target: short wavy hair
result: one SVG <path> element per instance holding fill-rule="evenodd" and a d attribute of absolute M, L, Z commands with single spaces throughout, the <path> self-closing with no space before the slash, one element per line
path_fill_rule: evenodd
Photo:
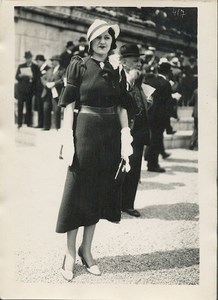
<path fill-rule="evenodd" d="M 114 30 L 110 27 L 108 30 L 108 33 L 111 35 L 112 39 L 111 47 L 109 51 L 110 52 L 115 49 L 117 48 L 115 34 Z M 92 46 L 92 42 L 91 42 L 89 47 L 89 51 L 88 51 L 91 56 L 93 53 Z"/>

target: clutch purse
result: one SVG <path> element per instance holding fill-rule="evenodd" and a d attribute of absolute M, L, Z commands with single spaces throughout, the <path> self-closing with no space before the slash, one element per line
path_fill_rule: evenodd
<path fill-rule="evenodd" d="M 126 173 L 125 166 L 125 160 L 123 159 L 121 159 L 121 161 L 119 165 L 114 179 L 115 179 L 115 182 L 118 183 L 122 184 L 125 178 Z"/>

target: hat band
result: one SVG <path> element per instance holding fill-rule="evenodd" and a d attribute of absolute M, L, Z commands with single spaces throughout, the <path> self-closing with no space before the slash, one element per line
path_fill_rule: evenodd
<path fill-rule="evenodd" d="M 95 32 L 100 29 L 104 27 L 110 27 L 110 25 L 106 24 L 101 24 L 95 28 L 92 32 L 88 38 L 89 42 L 90 41 Z"/>
<path fill-rule="evenodd" d="M 123 56 L 121 53 L 121 57 L 126 58 L 124 57 L 129 57 L 133 56 L 138 57 L 144 54 L 134 53 L 127 53 L 125 54 L 124 52 Z"/>

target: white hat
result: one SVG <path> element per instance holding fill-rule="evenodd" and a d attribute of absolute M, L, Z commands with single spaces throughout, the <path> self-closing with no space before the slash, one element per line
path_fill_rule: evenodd
<path fill-rule="evenodd" d="M 156 48 L 151 46 L 150 47 L 149 45 L 148 50 L 152 51 L 156 51 Z"/>
<path fill-rule="evenodd" d="M 115 38 L 117 38 L 120 32 L 119 26 L 115 24 L 116 25 L 111 25 L 107 23 L 108 22 L 98 19 L 96 19 L 91 25 L 88 30 L 87 33 L 87 39 L 89 43 L 93 40 L 98 36 L 110 28 L 112 28 L 114 30 L 115 34 Z"/>
<path fill-rule="evenodd" d="M 155 55 L 154 54 L 154 52 L 150 50 L 147 50 L 143 53 L 147 56 Z"/>
<path fill-rule="evenodd" d="M 170 62 L 172 66 L 179 66 L 180 64 L 179 59 L 177 57 L 173 57 L 175 58 L 172 58 Z"/>
<path fill-rule="evenodd" d="M 160 65 L 164 63 L 165 64 L 170 64 L 170 62 L 166 59 L 168 58 L 163 57 L 161 59 L 160 57 L 159 64 Z"/>

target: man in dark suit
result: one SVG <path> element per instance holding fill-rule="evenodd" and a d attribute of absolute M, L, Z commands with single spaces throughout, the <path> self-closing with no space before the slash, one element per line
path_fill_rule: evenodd
<path fill-rule="evenodd" d="M 70 62 L 72 57 L 74 54 L 73 50 L 74 46 L 74 43 L 72 41 L 68 41 L 66 46 L 66 50 L 65 51 L 61 53 L 60 57 L 61 61 L 60 59 L 60 65 L 62 69 L 66 69 Z"/>
<path fill-rule="evenodd" d="M 46 74 L 41 77 L 42 85 L 43 83 L 43 88 L 42 97 L 44 105 L 43 104 L 44 112 L 44 130 L 49 130 L 51 127 L 51 112 L 53 109 L 55 125 L 56 129 L 60 129 L 61 125 L 61 107 L 58 106 L 58 102 L 59 98 L 63 85 L 63 77 L 65 70 L 66 69 L 61 68 L 60 65 L 60 60 L 61 60 L 59 55 L 55 55 L 50 59 L 52 63 L 52 68 L 49 69 L 46 73 Z"/>
<path fill-rule="evenodd" d="M 86 38 L 82 36 L 81 38 L 80 36 L 79 43 L 79 44 L 73 48 L 73 55 L 77 55 L 83 58 L 87 56 L 88 56 L 88 46 L 86 42 Z"/>
<path fill-rule="evenodd" d="M 171 74 L 171 64 L 168 62 L 164 62 L 159 65 L 158 76 L 152 79 L 152 81 L 148 83 L 155 88 L 153 95 L 153 104 L 149 110 L 149 122 L 151 130 L 151 139 L 149 149 L 144 157 L 147 161 L 148 171 L 157 172 L 165 172 L 165 169 L 160 167 L 158 161 L 158 155 L 162 152 L 164 148 L 163 143 L 163 133 L 168 123 L 169 114 L 168 111 L 168 104 L 171 98 L 172 90 L 170 83 L 168 79 Z"/>
<path fill-rule="evenodd" d="M 128 92 L 128 115 L 129 125 L 133 139 L 132 145 L 133 149 L 133 153 L 130 157 L 130 163 L 131 169 L 126 175 L 122 187 L 122 211 L 127 213 L 132 216 L 139 217 L 140 213 L 134 208 L 134 203 L 141 171 L 141 167 L 144 145 L 148 145 L 150 137 L 149 134 L 149 130 L 147 114 L 147 100 L 141 86 L 142 62 L 140 57 L 141 55 L 137 46 L 133 44 L 127 44 L 120 47 L 120 61 L 126 76 L 126 85 Z"/>
<path fill-rule="evenodd" d="M 41 77 L 44 76 L 50 67 L 47 63 L 45 58 L 44 55 L 39 54 L 39 55 L 36 56 L 35 60 L 38 66 L 39 70 L 37 79 L 36 92 L 36 105 L 38 113 L 38 123 L 37 128 L 43 128 L 44 124 L 44 119 L 43 104 L 42 93 L 43 89 L 43 85 L 41 81 Z"/>
<path fill-rule="evenodd" d="M 28 127 L 32 126 L 32 98 L 36 91 L 36 83 L 38 71 L 38 67 L 32 61 L 32 54 L 30 51 L 26 51 L 24 57 L 26 61 L 25 63 L 19 65 L 16 74 L 16 78 L 18 82 L 17 85 L 16 96 L 18 100 L 18 128 L 22 127 L 23 121 L 23 110 L 24 104 L 26 105 L 26 109 L 25 122 L 26 123 Z"/>

